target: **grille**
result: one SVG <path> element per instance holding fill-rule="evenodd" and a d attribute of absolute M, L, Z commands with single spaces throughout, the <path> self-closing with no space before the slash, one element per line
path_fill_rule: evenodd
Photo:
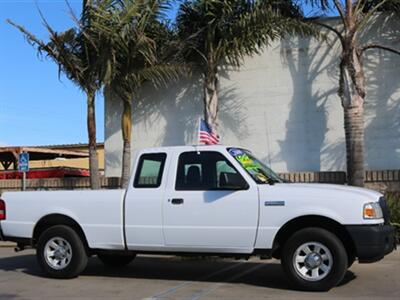
<path fill-rule="evenodd" d="M 387 225 L 390 223 L 390 213 L 389 208 L 384 197 L 381 197 L 379 200 L 379 204 L 382 210 L 384 219 L 384 224 Z"/>

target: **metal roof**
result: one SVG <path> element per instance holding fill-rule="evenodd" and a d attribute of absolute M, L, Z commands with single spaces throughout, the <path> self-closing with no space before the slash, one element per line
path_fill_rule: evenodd
<path fill-rule="evenodd" d="M 75 143 L 71 144 L 57 144 L 45 145 L 33 146 L 29 146 L 27 147 L 40 148 L 45 148 L 56 149 L 71 148 L 84 147 L 88 147 L 88 144 L 86 143 Z M 104 143 L 102 142 L 100 143 L 96 143 L 97 147 L 104 147 Z"/>
<path fill-rule="evenodd" d="M 0 147 L 0 161 L 5 162 L 12 162 L 18 159 L 18 154 L 25 152 L 29 153 L 30 160 L 47 160 L 54 159 L 59 157 L 66 158 L 84 158 L 89 156 L 87 152 L 79 151 L 73 151 L 69 150 L 59 149 L 40 147 Z"/>

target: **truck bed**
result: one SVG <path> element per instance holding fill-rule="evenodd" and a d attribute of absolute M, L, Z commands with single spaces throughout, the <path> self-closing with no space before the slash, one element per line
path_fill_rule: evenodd
<path fill-rule="evenodd" d="M 1 222 L 2 231 L 4 236 L 9 236 L 17 238 L 31 238 L 36 224 L 43 218 L 50 215 L 61 214 L 69 217 L 76 221 L 81 227 L 85 234 L 90 248 L 115 249 L 124 249 L 124 244 L 122 224 L 123 216 L 123 201 L 125 190 L 99 190 L 97 191 L 87 190 L 73 191 L 48 191 L 26 192 L 6 192 L 2 194 L 2 198 L 7 202 L 7 219 Z"/>

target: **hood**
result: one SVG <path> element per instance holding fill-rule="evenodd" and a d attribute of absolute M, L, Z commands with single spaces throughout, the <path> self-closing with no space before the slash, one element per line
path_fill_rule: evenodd
<path fill-rule="evenodd" d="M 378 201 L 383 195 L 375 191 L 363 188 L 342 185 L 310 183 L 277 183 L 273 185 L 259 185 L 260 189 L 269 194 L 274 194 L 274 196 L 285 195 L 285 199 L 304 199 L 302 200 L 310 199 L 317 200 L 322 202 L 331 200 L 336 202 L 347 201 L 360 201 L 364 203 Z"/>
<path fill-rule="evenodd" d="M 376 191 L 364 188 L 344 185 L 330 184 L 308 183 L 291 183 L 287 185 L 287 189 L 288 188 L 292 187 L 296 189 L 303 189 L 314 190 L 322 192 L 331 193 L 342 193 L 353 194 L 359 196 L 363 196 L 374 200 L 378 199 L 384 195 Z"/>

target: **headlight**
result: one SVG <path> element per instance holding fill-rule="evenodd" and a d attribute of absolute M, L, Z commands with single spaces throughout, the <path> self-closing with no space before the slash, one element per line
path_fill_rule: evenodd
<path fill-rule="evenodd" d="M 363 218 L 366 219 L 379 219 L 383 218 L 383 215 L 382 210 L 378 202 L 374 202 L 372 203 L 368 203 L 364 205 L 363 212 Z"/>

